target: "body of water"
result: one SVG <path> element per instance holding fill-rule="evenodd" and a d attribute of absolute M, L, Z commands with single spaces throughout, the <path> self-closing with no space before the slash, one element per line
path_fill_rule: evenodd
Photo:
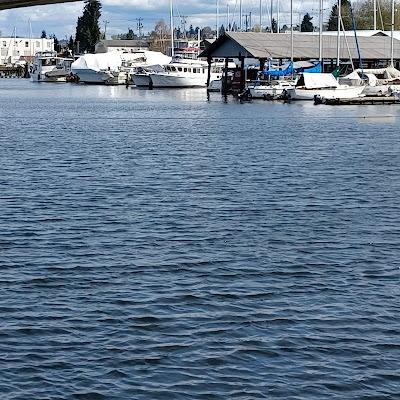
<path fill-rule="evenodd" d="M 400 357 L 400 260 L 400 108 L 396 106 L 353 106 L 337 107 L 259 102 L 241 104 L 231 99 L 225 104 L 217 93 L 207 101 L 205 90 L 138 90 L 130 88 L 35 83 L 0 79 L 0 396 L 2 400 L 195 399 L 305 399 L 395 399 L 400 397 L 399 361 Z"/>

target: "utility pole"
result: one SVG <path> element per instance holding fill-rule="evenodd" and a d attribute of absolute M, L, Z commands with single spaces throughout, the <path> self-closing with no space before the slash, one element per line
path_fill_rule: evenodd
<path fill-rule="evenodd" d="M 247 14 L 244 15 L 245 19 L 245 32 L 248 32 L 248 19 L 249 15 Z"/>
<path fill-rule="evenodd" d="M 137 31 L 138 29 L 139 38 L 143 37 L 142 36 L 143 23 L 142 25 L 143 18 L 139 17 L 141 18 L 136 18 L 137 24 Z"/>
<path fill-rule="evenodd" d="M 105 20 L 104 23 L 104 40 L 106 40 L 106 34 L 107 26 L 109 23 L 109 21 Z"/>
<path fill-rule="evenodd" d="M 250 11 L 249 13 L 249 29 L 251 32 L 252 28 L 252 21 L 251 17 L 252 13 Z"/>

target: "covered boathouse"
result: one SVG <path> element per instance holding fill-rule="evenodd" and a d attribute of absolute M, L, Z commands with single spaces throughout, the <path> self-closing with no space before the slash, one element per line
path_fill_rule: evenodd
<path fill-rule="evenodd" d="M 207 58 L 209 67 L 209 78 L 211 69 L 211 59 L 216 58 L 225 60 L 225 71 L 227 68 L 229 59 L 238 59 L 240 64 L 240 91 L 245 89 L 245 59 L 258 59 L 261 71 L 267 60 L 276 60 L 280 64 L 292 58 L 291 33 L 266 33 L 244 32 L 226 32 L 221 36 L 198 55 L 202 58 Z M 392 50 L 391 37 L 385 35 L 367 36 L 355 37 L 353 32 L 346 32 L 345 36 L 340 36 L 340 49 L 339 56 L 341 63 L 358 68 L 361 60 L 362 67 L 367 68 L 385 67 L 390 63 Z M 337 56 L 337 36 L 331 34 L 319 36 L 318 34 L 300 33 L 293 33 L 293 61 L 318 61 L 322 55 L 324 73 L 335 69 Z M 393 38 L 393 52 L 394 66 L 399 69 L 400 55 L 400 41 Z"/>

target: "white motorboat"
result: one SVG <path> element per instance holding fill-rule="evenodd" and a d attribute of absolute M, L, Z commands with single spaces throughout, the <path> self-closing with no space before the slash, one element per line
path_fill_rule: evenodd
<path fill-rule="evenodd" d="M 274 99 L 282 95 L 285 90 L 289 91 L 294 89 L 296 81 L 292 80 L 275 80 L 270 82 L 266 81 L 264 82 L 260 81 L 256 81 L 253 85 L 249 85 L 247 88 L 252 98 Z"/>
<path fill-rule="evenodd" d="M 207 62 L 196 60 L 182 59 L 163 66 L 165 71 L 156 73 L 150 73 L 150 77 L 154 88 L 166 88 L 170 87 L 174 88 L 201 87 L 207 87 L 208 67 Z M 210 81 L 217 80 L 222 78 L 222 66 L 216 65 L 212 66 Z"/>
<path fill-rule="evenodd" d="M 152 65 L 154 66 L 145 67 L 141 67 L 136 70 L 131 76 L 132 81 L 136 87 L 144 87 L 148 88 L 152 86 L 152 82 L 150 77 L 150 73 L 159 72 L 161 72 L 160 73 L 164 71 L 163 67 L 159 65 Z"/>
<path fill-rule="evenodd" d="M 68 77 L 71 73 L 71 65 L 74 59 L 70 58 L 58 57 L 56 52 L 52 51 L 48 51 L 44 52 L 38 52 L 35 56 L 33 67 L 31 74 L 31 80 L 35 82 L 66 82 Z"/>
<path fill-rule="evenodd" d="M 287 91 L 292 100 L 314 100 L 316 96 L 325 99 L 346 99 L 360 97 L 365 87 L 364 85 L 358 86 L 352 86 L 340 84 L 332 74 L 328 73 L 303 73 L 299 79 L 294 89 Z"/>

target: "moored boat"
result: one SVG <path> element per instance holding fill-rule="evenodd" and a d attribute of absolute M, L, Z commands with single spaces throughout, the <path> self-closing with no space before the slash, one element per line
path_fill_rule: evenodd
<path fill-rule="evenodd" d="M 31 80 L 35 82 L 66 82 L 68 77 L 71 73 L 71 65 L 74 59 L 70 58 L 58 57 L 56 52 L 52 51 L 48 51 L 44 52 L 38 52 L 35 56 L 33 67 L 31 74 Z"/>
<path fill-rule="evenodd" d="M 287 92 L 292 100 L 314 100 L 316 96 L 326 99 L 346 99 L 355 98 L 361 96 L 366 85 L 352 86 L 340 84 L 332 74 L 328 73 L 303 73 L 299 79 L 294 89 Z"/>

